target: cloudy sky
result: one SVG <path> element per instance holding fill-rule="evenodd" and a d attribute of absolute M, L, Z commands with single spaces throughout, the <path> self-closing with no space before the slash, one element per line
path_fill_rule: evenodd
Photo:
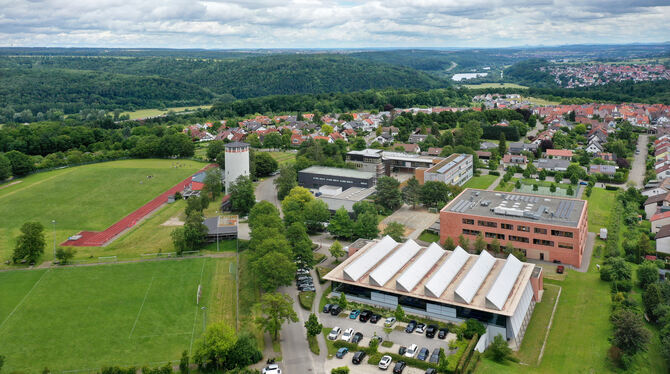
<path fill-rule="evenodd" d="M 390 0 L 373 1 L 299 0 L 231 0 L 225 1 L 163 0 L 0 0 L 0 45 L 5 46 L 218 48 L 284 48 L 429 47 L 489 47 L 594 43 L 670 42 L 670 0 L 420 0 L 412 1 Z"/>

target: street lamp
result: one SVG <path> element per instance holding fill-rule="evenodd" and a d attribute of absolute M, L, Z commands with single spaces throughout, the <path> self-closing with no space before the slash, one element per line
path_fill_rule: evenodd
<path fill-rule="evenodd" d="M 53 228 L 53 246 L 54 262 L 56 259 L 56 220 L 52 220 Z"/>
<path fill-rule="evenodd" d="M 203 333 L 205 332 L 206 326 L 206 307 L 203 306 L 201 309 L 203 312 Z"/>

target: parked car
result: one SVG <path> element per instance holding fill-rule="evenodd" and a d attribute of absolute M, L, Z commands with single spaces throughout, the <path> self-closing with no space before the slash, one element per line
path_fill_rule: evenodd
<path fill-rule="evenodd" d="M 349 315 L 349 318 L 352 319 L 356 319 L 360 314 L 360 310 L 352 310 Z"/>
<path fill-rule="evenodd" d="M 331 307 L 330 312 L 331 315 L 335 316 L 339 315 L 342 311 L 342 308 L 338 305 L 333 305 L 335 306 Z"/>
<path fill-rule="evenodd" d="M 424 323 L 418 323 L 416 327 L 416 333 L 423 334 L 425 330 L 426 326 Z"/>
<path fill-rule="evenodd" d="M 395 324 L 396 320 L 396 318 L 394 317 L 387 317 L 384 323 L 385 328 L 386 327 L 391 327 Z"/>
<path fill-rule="evenodd" d="M 424 361 L 427 359 L 430 352 L 426 347 L 423 347 L 419 352 L 417 358 L 418 359 L 422 361 Z"/>
<path fill-rule="evenodd" d="M 368 310 L 364 310 L 360 313 L 359 317 L 359 321 L 363 323 L 367 322 L 373 314 L 372 311 Z"/>
<path fill-rule="evenodd" d="M 580 185 L 588 185 L 588 183 L 584 181 L 579 182 Z"/>
<path fill-rule="evenodd" d="M 315 291 L 315 287 L 312 285 L 303 285 L 298 288 L 299 291 Z"/>
<path fill-rule="evenodd" d="M 415 344 L 411 344 L 408 348 L 404 355 L 405 357 L 409 357 L 411 358 L 415 356 L 417 352 L 418 348 L 419 347 Z"/>
<path fill-rule="evenodd" d="M 282 372 L 278 365 L 276 364 L 271 364 L 262 369 L 262 374 L 281 374 Z"/>
<path fill-rule="evenodd" d="M 412 320 L 408 323 L 408 324 L 405 330 L 406 333 L 412 333 L 416 329 L 417 323 L 416 321 Z"/>
<path fill-rule="evenodd" d="M 380 360 L 378 366 L 378 368 L 384 370 L 388 369 L 388 368 L 392 362 L 392 360 L 391 356 L 387 355 L 384 355 Z"/>
<path fill-rule="evenodd" d="M 341 347 L 343 348 L 339 348 L 335 355 L 336 357 L 341 359 L 342 358 L 348 353 L 348 348 L 346 347 Z"/>
<path fill-rule="evenodd" d="M 563 274 L 564 272 L 564 267 L 563 265 L 559 265 L 558 267 L 557 265 L 556 272 L 559 274 Z"/>
<path fill-rule="evenodd" d="M 381 336 L 377 335 L 374 336 L 370 338 L 372 339 L 370 341 L 372 342 L 373 340 L 377 340 L 379 345 L 382 343 L 383 339 Z"/>
<path fill-rule="evenodd" d="M 439 348 L 435 348 L 431 354 L 430 359 L 429 357 L 429 362 L 437 364 L 439 361 L 439 356 L 440 350 Z"/>
<path fill-rule="evenodd" d="M 403 346 L 400 346 L 398 352 L 399 355 L 404 355 L 406 352 L 407 351 L 407 347 Z"/>
<path fill-rule="evenodd" d="M 395 365 L 393 369 L 393 373 L 396 374 L 401 374 L 404 370 L 406 366 L 406 363 L 403 361 L 398 361 Z"/>
<path fill-rule="evenodd" d="M 324 306 L 322 312 L 324 313 L 328 313 L 332 310 L 330 309 L 335 305 L 331 304 L 327 304 L 325 305 Z"/>
<path fill-rule="evenodd" d="M 356 332 L 353 336 L 351 343 L 359 343 L 362 339 L 363 338 L 363 334 L 360 332 Z"/>
<path fill-rule="evenodd" d="M 339 335 L 340 335 L 341 331 L 342 330 L 338 327 L 334 327 L 330 332 L 328 335 L 328 339 L 331 340 L 336 340 Z"/>
<path fill-rule="evenodd" d="M 369 322 L 373 324 L 375 324 L 381 319 L 381 315 L 374 312 L 370 318 Z"/>
<path fill-rule="evenodd" d="M 426 374 L 437 374 L 437 370 L 433 368 L 428 368 L 425 373 Z"/>
<path fill-rule="evenodd" d="M 344 332 L 340 338 L 340 340 L 348 342 L 352 339 L 354 333 L 354 329 L 352 328 L 347 328 Z"/>
<path fill-rule="evenodd" d="M 436 325 L 428 325 L 426 329 L 426 330 L 425 334 L 427 338 L 434 338 L 435 335 L 438 329 L 438 326 Z"/>
<path fill-rule="evenodd" d="M 448 333 L 448 329 L 446 328 L 440 328 L 438 334 L 438 339 L 445 339 Z"/>
<path fill-rule="evenodd" d="M 356 364 L 360 364 L 366 355 L 367 354 L 363 351 L 357 351 L 354 355 L 352 359 L 352 363 Z"/>
<path fill-rule="evenodd" d="M 308 275 L 301 275 L 296 278 L 297 282 L 309 281 L 313 281 L 312 277 Z"/>

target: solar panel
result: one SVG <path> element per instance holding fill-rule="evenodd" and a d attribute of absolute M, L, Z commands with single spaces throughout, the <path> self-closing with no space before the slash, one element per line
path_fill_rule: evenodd
<path fill-rule="evenodd" d="M 416 242 L 410 239 L 402 244 L 393 254 L 388 257 L 374 270 L 370 273 L 369 282 L 372 284 L 379 286 L 383 286 L 403 267 L 416 255 L 421 248 Z"/>
<path fill-rule="evenodd" d="M 412 290 L 420 281 L 432 268 L 443 255 L 447 253 L 437 243 L 431 243 L 431 245 L 416 259 L 412 265 L 410 265 L 396 281 L 396 288 L 410 293 Z"/>
<path fill-rule="evenodd" d="M 443 263 L 440 267 L 426 283 L 425 286 L 425 291 L 426 295 L 439 298 L 471 256 L 459 246 L 458 246 Z"/>
<path fill-rule="evenodd" d="M 510 253 L 501 271 L 498 275 L 493 285 L 485 298 L 498 309 L 502 310 L 509 295 L 523 267 L 523 263 Z"/>
<path fill-rule="evenodd" d="M 363 254 L 344 268 L 343 275 L 350 280 L 357 281 L 367 272 L 399 244 L 388 235 L 376 243 Z"/>
<path fill-rule="evenodd" d="M 459 296 L 465 303 L 469 304 L 472 300 L 496 262 L 495 258 L 486 251 L 482 251 L 477 260 L 456 289 L 455 294 Z"/>

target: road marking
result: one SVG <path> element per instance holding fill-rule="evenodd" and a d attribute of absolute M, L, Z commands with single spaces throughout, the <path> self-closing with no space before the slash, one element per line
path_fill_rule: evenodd
<path fill-rule="evenodd" d="M 29 291 L 21 300 L 12 311 L 3 321 L 0 325 L 1 330 L 4 325 L 10 318 L 19 308 L 29 296 L 36 287 L 41 281 L 44 277 L 45 275 L 51 271 L 51 269 L 46 270 L 42 275 Z"/>
<path fill-rule="evenodd" d="M 129 338 L 131 338 L 142 311 L 152 284 L 154 279 L 154 277 L 153 276 L 148 287 L 145 293 L 143 301 L 139 310 L 135 321 L 130 333 Z"/>
<path fill-rule="evenodd" d="M 544 341 L 539 355 L 537 365 L 539 366 L 541 362 L 548 337 L 553 321 L 555 312 L 559 301 L 562 290 L 562 289 L 559 285 L 559 291 L 556 298 L 555 304 L 553 308 L 549 323 L 547 327 L 547 328 Z"/>
<path fill-rule="evenodd" d="M 200 306 L 196 305 L 194 315 L 194 319 L 193 326 L 191 334 L 191 338 L 189 348 L 189 355 L 191 355 L 192 351 L 192 347 L 197 319 L 198 309 L 199 311 L 199 307 Z M 202 264 L 200 279 L 199 284 L 202 284 L 202 278 L 203 276 L 206 259 L 207 258 L 203 259 L 203 266 Z"/>

